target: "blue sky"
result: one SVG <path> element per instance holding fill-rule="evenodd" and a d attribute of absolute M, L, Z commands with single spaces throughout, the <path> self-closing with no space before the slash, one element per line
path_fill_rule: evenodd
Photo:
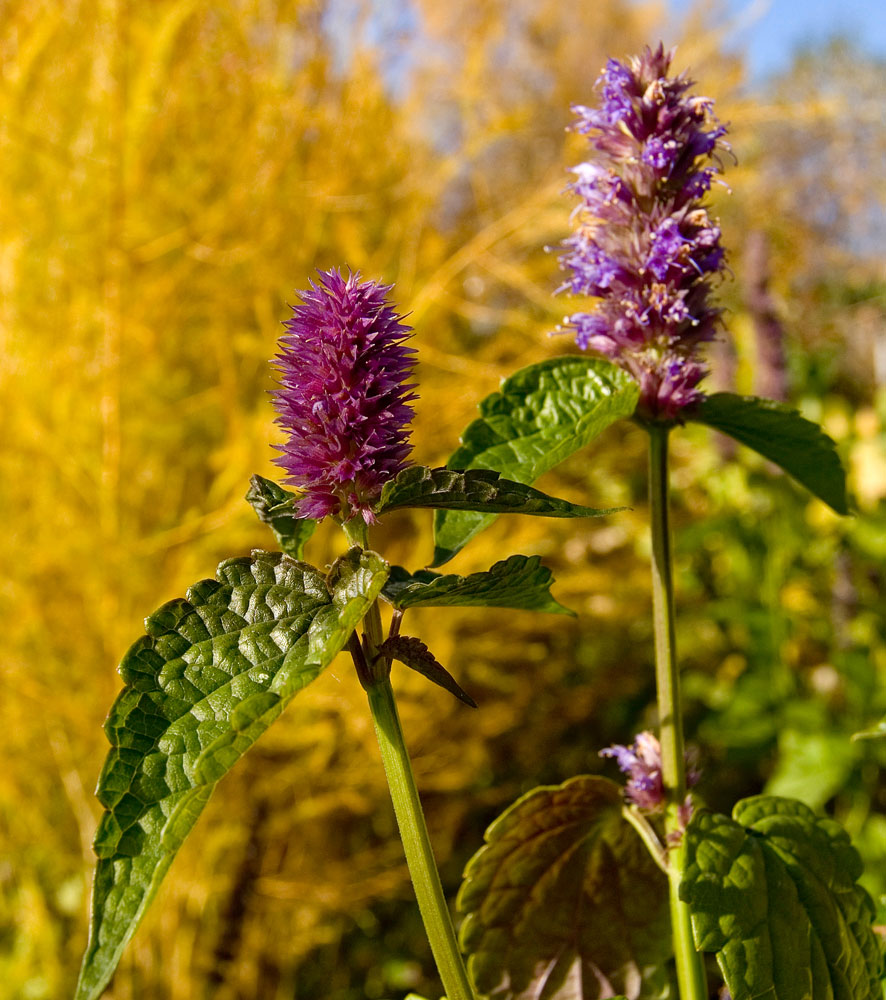
<path fill-rule="evenodd" d="M 724 0 L 716 7 L 723 10 L 722 18 L 718 14 L 716 23 L 729 22 L 737 28 L 727 47 L 746 52 L 750 81 L 757 84 L 770 75 L 788 69 L 796 49 L 825 42 L 836 35 L 854 42 L 864 52 L 886 59 L 886 0 Z M 677 16 L 694 5 L 692 0 L 669 0 L 671 11 Z"/>

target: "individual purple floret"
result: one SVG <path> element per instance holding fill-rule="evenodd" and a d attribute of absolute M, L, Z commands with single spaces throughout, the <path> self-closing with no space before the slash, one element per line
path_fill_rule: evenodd
<path fill-rule="evenodd" d="M 280 388 L 273 393 L 278 423 L 288 435 L 275 462 L 288 472 L 287 483 L 303 491 L 296 501 L 297 516 L 318 519 L 332 514 L 343 522 L 359 513 L 370 524 L 374 519 L 372 508 L 384 485 L 408 465 L 410 426 L 414 385 L 408 383 L 414 367 L 414 350 L 404 345 L 411 333 L 386 299 L 391 287 L 372 281 L 361 282 L 359 272 L 345 279 L 337 269 L 319 273 L 319 284 L 311 282 L 289 320 L 274 364 L 278 371 Z"/>
<path fill-rule="evenodd" d="M 600 757 L 613 757 L 622 772 L 628 775 L 625 790 L 626 799 L 641 810 L 653 812 L 662 810 L 667 802 L 662 775 L 661 747 L 658 738 L 648 730 L 638 734 L 631 746 L 615 745 L 599 751 Z M 690 763 L 687 773 L 687 783 L 690 787 L 698 781 L 698 770 Z M 681 808 L 681 820 L 687 823 L 691 812 L 691 804 L 688 798 Z"/>
<path fill-rule="evenodd" d="M 562 245 L 561 266 L 572 274 L 560 289 L 599 299 L 593 312 L 577 312 L 563 320 L 581 348 L 594 350 L 628 370 L 640 385 L 639 414 L 651 419 L 677 420 L 681 411 L 701 397 L 697 385 L 707 372 L 699 357 L 699 345 L 713 338 L 720 311 L 709 303 L 710 281 L 725 265 L 719 229 L 701 202 L 721 168 L 719 153 L 729 149 L 708 98 L 688 95 L 692 82 L 684 75 L 667 77 L 673 54 L 660 46 L 624 63 L 610 59 L 597 83 L 602 95 L 599 107 L 575 106 L 575 130 L 587 136 L 596 155 L 574 168 L 576 179 L 569 187 L 582 201 L 576 212 L 579 230 Z"/>

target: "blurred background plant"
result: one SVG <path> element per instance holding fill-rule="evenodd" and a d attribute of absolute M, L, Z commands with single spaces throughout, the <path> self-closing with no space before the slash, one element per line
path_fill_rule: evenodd
<path fill-rule="evenodd" d="M 10 999 L 54 1000 L 71 990 L 83 944 L 97 807 L 90 793 L 107 748 L 100 725 L 120 683 L 114 667 L 152 609 L 214 571 L 217 560 L 273 543 L 242 499 L 252 472 L 273 475 L 269 364 L 289 297 L 316 269 L 345 264 L 396 285 L 394 298 L 418 332 L 417 460 L 442 464 L 480 399 L 518 366 L 573 349 L 568 338 L 547 338 L 563 312 L 553 246 L 569 231 L 565 167 L 580 158 L 580 140 L 565 133 L 571 101 L 586 101 L 607 55 L 625 56 L 662 34 L 663 8 L 615 0 L 571 4 L 542 0 L 363 1 L 359 0 L 153 0 L 9 0 L 0 11 L 0 377 L 3 393 L 0 475 L 4 696 L 0 705 L 0 984 Z M 886 343 L 884 66 L 841 43 L 804 56 L 760 98 L 702 10 L 664 35 L 726 121 L 739 163 L 715 197 L 735 280 L 723 287 L 729 333 L 715 348 L 716 386 L 784 398 L 827 426 L 849 466 L 858 515 L 842 521 L 749 455 L 695 427 L 674 436 L 681 636 L 690 732 L 706 770 L 699 791 L 718 809 L 765 787 L 827 810 L 847 825 L 868 862 L 867 884 L 877 898 L 886 893 L 886 746 L 849 740 L 886 711 Z M 372 998 L 433 991 L 434 976 L 397 841 L 362 690 L 344 659 L 324 674 L 222 784 L 124 959 L 109 995 L 117 1000 Z M 476 609 L 421 616 L 420 632 L 482 706 L 476 714 L 404 671 L 394 678 L 444 877 L 452 892 L 488 821 L 524 789 L 606 767 L 595 752 L 653 723 L 642 433 L 622 424 L 540 484 L 551 492 L 634 509 L 604 522 L 499 522 L 458 556 L 455 571 L 483 569 L 507 550 L 542 554 L 558 576 L 557 596 L 581 614 L 575 621 Z M 414 569 L 430 557 L 427 516 L 396 514 L 378 532 L 378 548 Z M 312 554 L 331 560 L 339 539 L 321 533 Z"/>

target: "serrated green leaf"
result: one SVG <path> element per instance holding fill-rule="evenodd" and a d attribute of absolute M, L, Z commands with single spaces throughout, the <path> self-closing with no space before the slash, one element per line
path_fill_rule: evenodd
<path fill-rule="evenodd" d="M 610 424 L 635 412 L 639 388 L 628 374 L 608 362 L 580 355 L 553 358 L 520 370 L 503 382 L 500 391 L 484 399 L 479 406 L 481 416 L 465 429 L 461 446 L 446 464 L 451 469 L 492 469 L 515 481 L 529 484 L 593 440 Z M 472 537 L 495 521 L 495 514 L 441 511 L 435 515 L 435 542 L 440 553 L 456 554 Z M 439 557 L 434 565 L 448 561 Z"/>
<path fill-rule="evenodd" d="M 186 599 L 172 600 L 146 619 L 146 634 L 129 649 L 119 667 L 125 685 L 104 726 L 112 747 L 100 776 L 96 795 L 106 810 L 95 838 L 97 861 L 89 939 L 75 1000 L 94 1000 L 104 991 L 124 948 L 156 892 L 177 851 L 202 810 L 216 782 L 280 714 L 294 695 L 313 680 L 343 647 L 356 624 L 379 593 L 387 574 L 385 563 L 372 553 L 348 554 L 335 570 L 332 591 L 317 569 L 281 554 L 255 551 L 250 558 L 230 559 L 219 566 L 216 580 L 204 580 L 189 589 Z"/>
<path fill-rule="evenodd" d="M 596 1000 L 620 990 L 631 999 L 656 995 L 649 983 L 657 978 L 670 954 L 667 882 L 631 825 L 623 818 L 621 789 L 614 783 L 600 777 L 580 776 L 558 786 L 537 788 L 518 800 L 487 829 L 486 844 L 469 862 L 456 905 L 466 916 L 459 935 L 477 991 L 493 1000 Z"/>
<path fill-rule="evenodd" d="M 690 908 L 696 947 L 715 954 L 734 1000 L 881 1000 L 881 952 L 872 928 L 874 904 L 857 882 L 863 866 L 845 831 L 835 821 L 819 817 L 800 801 L 759 795 L 736 804 L 731 818 L 701 810 L 691 819 L 686 836 L 686 869 L 679 892 Z"/>
<path fill-rule="evenodd" d="M 259 519 L 270 526 L 282 551 L 294 559 L 302 560 L 305 545 L 314 533 L 319 522 L 308 518 L 297 517 L 294 512 L 294 502 L 296 495 L 273 482 L 258 475 L 253 475 L 250 481 L 250 488 L 245 498 L 250 503 Z"/>
<path fill-rule="evenodd" d="M 480 469 L 464 471 L 414 466 L 406 469 L 384 487 L 376 512 L 383 513 L 394 509 L 407 507 L 522 514 L 560 518 L 588 517 L 609 514 L 625 508 L 599 509 L 581 506 L 562 499 L 549 496 L 529 486 L 502 478 L 498 472 Z"/>
<path fill-rule="evenodd" d="M 802 417 L 796 410 L 771 400 L 725 393 L 717 393 L 706 397 L 693 411 L 686 413 L 688 419 L 705 424 L 731 437 L 776 464 L 839 514 L 848 514 L 845 473 L 836 450 L 836 444 L 818 425 Z"/>
<path fill-rule="evenodd" d="M 415 637 L 397 635 L 387 638 L 379 648 L 379 652 L 389 659 L 394 659 L 409 667 L 450 693 L 470 707 L 477 708 L 476 703 L 460 686 L 448 671 L 439 663 L 423 641 Z"/>
<path fill-rule="evenodd" d="M 398 609 L 437 606 L 475 606 L 513 608 L 560 614 L 575 615 L 572 611 L 556 601 L 550 593 L 553 576 L 550 570 L 542 565 L 539 556 L 514 555 L 496 563 L 488 570 L 463 576 L 453 574 L 443 575 L 427 570 L 410 573 L 401 567 L 394 566 L 382 592 L 382 597 Z"/>

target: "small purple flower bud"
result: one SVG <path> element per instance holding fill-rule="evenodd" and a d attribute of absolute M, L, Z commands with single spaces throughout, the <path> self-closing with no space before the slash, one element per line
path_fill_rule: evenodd
<path fill-rule="evenodd" d="M 301 303 L 293 308 L 275 363 L 281 387 L 273 393 L 278 423 L 288 435 L 275 462 L 289 474 L 285 482 L 302 490 L 296 504 L 298 517 L 320 519 L 330 514 L 345 522 L 358 513 L 369 523 L 375 519 L 371 509 L 385 484 L 409 464 L 413 385 L 407 383 L 414 367 L 414 350 L 404 345 L 411 333 L 386 299 L 391 287 L 372 281 L 361 282 L 359 272 L 344 278 L 337 269 L 319 273 L 319 283 L 300 293 Z"/>
<path fill-rule="evenodd" d="M 577 178 L 568 187 L 579 199 L 577 233 L 564 241 L 560 265 L 572 275 L 559 290 L 598 298 L 595 313 L 579 312 L 565 320 L 581 348 L 596 351 L 630 371 L 641 387 L 639 413 L 651 419 L 678 420 L 681 411 L 702 396 L 697 386 L 707 372 L 699 357 L 700 345 L 712 339 L 721 311 L 709 303 L 710 278 L 722 270 L 724 261 L 719 229 L 700 202 L 721 169 L 719 153 L 730 148 L 723 138 L 726 130 L 713 118 L 711 99 L 686 94 L 692 84 L 684 75 L 668 77 L 672 55 L 660 46 L 624 63 L 609 59 L 599 79 L 600 107 L 575 106 L 577 132 L 588 136 L 596 156 L 572 169 Z"/>
<path fill-rule="evenodd" d="M 667 802 L 662 775 L 661 747 L 658 738 L 648 730 L 637 734 L 633 744 L 628 746 L 614 745 L 599 751 L 599 756 L 614 758 L 622 772 L 628 775 L 625 790 L 626 799 L 643 811 L 660 812 Z M 680 808 L 681 825 L 685 826 L 691 815 L 692 809 L 691 802 L 688 797 Z M 687 784 L 689 788 L 696 783 L 699 775 L 690 754 L 690 766 L 687 772 Z"/>

